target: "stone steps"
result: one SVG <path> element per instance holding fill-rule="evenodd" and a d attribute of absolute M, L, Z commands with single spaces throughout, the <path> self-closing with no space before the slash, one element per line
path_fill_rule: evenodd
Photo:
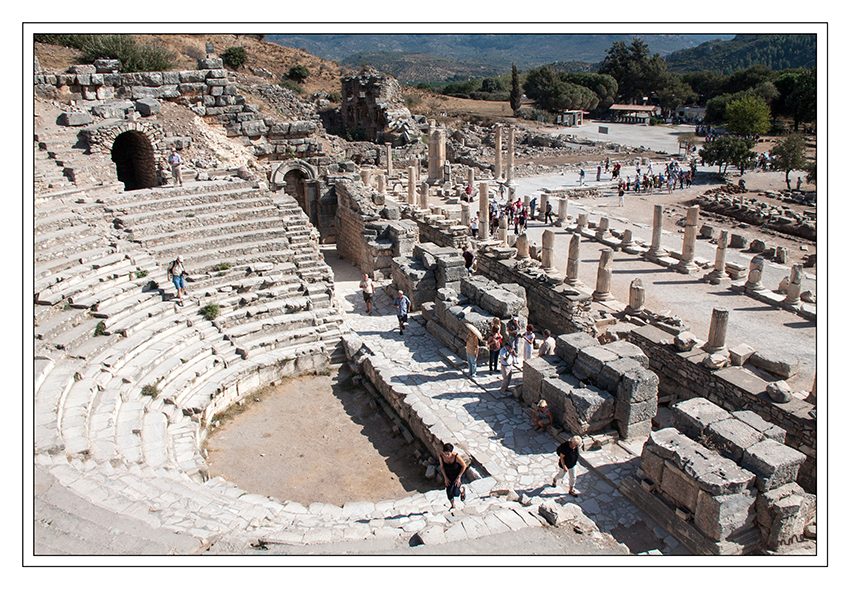
<path fill-rule="evenodd" d="M 93 283 L 101 280 L 105 277 L 129 273 L 132 263 L 125 253 L 113 253 L 104 257 L 57 272 L 36 281 L 34 286 L 39 300 L 57 299 L 57 295 L 61 295 L 60 299 L 66 298 Z M 69 289 L 82 285 L 76 290 Z"/>
<path fill-rule="evenodd" d="M 268 194 L 268 192 L 257 189 L 250 183 L 239 181 L 215 181 L 211 182 L 196 183 L 183 187 L 158 187 L 141 189 L 123 193 L 115 194 L 103 201 L 107 211 L 112 212 L 122 210 L 128 214 L 132 214 L 133 207 L 154 209 L 185 198 L 203 198 L 213 201 L 222 196 L 232 195 L 238 192 L 255 191 Z"/>
<path fill-rule="evenodd" d="M 36 276 L 43 276 L 46 267 L 65 262 L 59 262 L 58 259 L 63 258 L 81 259 L 87 256 L 93 251 L 102 251 L 106 249 L 114 249 L 112 240 L 106 234 L 88 233 L 69 240 L 54 243 L 35 253 Z"/>
<path fill-rule="evenodd" d="M 77 326 L 85 320 L 90 318 L 90 315 L 85 311 L 75 308 L 65 309 L 57 307 L 50 307 L 51 314 L 41 317 L 37 317 L 35 328 L 35 338 L 46 342 L 50 342 L 55 337 L 64 332 Z M 47 309 L 49 308 L 40 306 L 36 309 Z"/>
<path fill-rule="evenodd" d="M 224 222 L 205 225 L 195 225 L 190 223 L 187 227 L 165 232 L 153 233 L 137 238 L 134 235 L 133 240 L 145 248 L 149 248 L 176 243 L 187 243 L 217 240 L 222 243 L 228 243 L 235 240 L 242 241 L 261 241 L 266 238 L 275 239 L 280 243 L 287 244 L 286 229 L 281 226 L 279 219 L 275 218 L 253 218 L 249 220 L 239 220 L 231 221 L 229 217 Z"/>
<path fill-rule="evenodd" d="M 68 256 L 51 259 L 37 259 L 35 267 L 35 278 L 38 279 L 50 276 L 51 274 L 65 270 L 81 264 L 86 264 L 93 260 L 104 257 L 116 252 L 115 247 L 108 245 L 100 247 L 96 247 L 90 250 L 86 250 L 78 251 Z"/>
<path fill-rule="evenodd" d="M 58 419 L 60 406 L 68 391 L 75 381 L 75 376 L 85 366 L 85 361 L 77 359 L 62 359 L 56 363 L 44 378 L 41 385 L 35 388 L 34 404 L 35 430 L 35 450 L 39 453 L 53 454 L 65 450 L 64 442 L 59 433 Z"/>
<path fill-rule="evenodd" d="M 134 234 L 143 235 L 153 227 L 165 221 L 175 222 L 183 220 L 199 222 L 206 217 L 213 217 L 217 215 L 236 214 L 243 216 L 252 214 L 259 215 L 276 216 L 274 207 L 270 205 L 267 199 L 252 196 L 245 198 L 216 201 L 190 202 L 182 206 L 169 200 L 171 207 L 155 210 L 145 207 L 135 214 L 123 214 L 119 217 L 125 229 L 132 230 Z M 245 196 L 239 192 L 238 196 Z"/>
<path fill-rule="evenodd" d="M 150 250 L 151 254 L 164 264 L 168 263 L 179 255 L 191 252 L 183 257 L 194 267 L 206 265 L 211 266 L 223 262 L 229 263 L 233 266 L 248 264 L 253 261 L 261 261 L 277 263 L 289 262 L 294 254 L 293 250 L 281 245 L 277 241 L 281 235 L 277 230 L 263 235 L 257 235 L 252 241 L 234 243 L 226 237 L 221 239 L 211 240 L 198 240 L 186 243 L 178 243 L 159 246 Z"/>
<path fill-rule="evenodd" d="M 211 192 L 202 190 L 202 186 L 194 186 L 191 190 L 171 189 L 166 193 L 161 190 L 146 193 L 143 198 L 136 200 L 128 200 L 119 195 L 104 199 L 104 209 L 107 214 L 121 219 L 127 228 L 149 222 L 160 216 L 171 216 L 181 213 L 226 210 L 259 204 L 269 206 L 270 202 L 266 194 L 249 187 L 215 186 L 216 190 Z"/>

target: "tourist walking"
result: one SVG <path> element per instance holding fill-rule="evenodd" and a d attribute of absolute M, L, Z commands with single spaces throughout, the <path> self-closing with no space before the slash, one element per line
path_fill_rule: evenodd
<path fill-rule="evenodd" d="M 185 279 L 184 277 L 186 273 L 183 261 L 183 256 L 179 255 L 169 266 L 167 270 L 168 277 L 174 285 L 177 292 L 178 300 L 178 304 L 182 306 L 184 305 L 183 296 L 186 291 Z"/>
<path fill-rule="evenodd" d="M 624 207 L 624 196 L 625 192 L 624 188 L 622 184 L 618 187 L 618 206 L 620 207 Z"/>
<path fill-rule="evenodd" d="M 478 235 L 479 227 L 479 214 L 480 213 L 476 212 L 475 216 L 471 219 L 470 224 L 471 233 L 473 238 L 477 239 Z"/>
<path fill-rule="evenodd" d="M 559 472 L 553 479 L 552 486 L 558 486 L 558 477 L 563 480 L 564 476 L 568 474 L 569 494 L 575 496 L 581 494 L 575 487 L 576 478 L 575 471 L 575 467 L 579 457 L 579 448 L 581 444 L 581 436 L 573 436 L 567 441 L 560 444 L 556 450 L 558 457 Z"/>
<path fill-rule="evenodd" d="M 462 477 L 466 470 L 467 466 L 462 458 L 455 452 L 452 443 L 444 443 L 442 452 L 439 456 L 439 463 L 449 501 L 452 509 L 456 508 L 455 501 L 457 497 L 460 497 L 461 501 L 465 501 L 465 490 L 462 484 Z"/>
<path fill-rule="evenodd" d="M 499 352 L 502 346 L 502 338 L 499 327 L 493 325 L 491 328 L 487 343 L 489 351 L 489 368 L 491 373 L 496 371 L 499 356 Z"/>
<path fill-rule="evenodd" d="M 172 152 L 167 161 L 171 167 L 171 170 L 173 178 L 174 186 L 178 185 L 183 186 L 182 173 L 181 171 L 182 159 L 175 149 L 172 149 Z"/>
<path fill-rule="evenodd" d="M 363 278 L 359 285 L 363 293 L 363 297 L 368 314 L 372 316 L 372 301 L 375 290 L 374 284 L 368 274 L 364 272 Z"/>
<path fill-rule="evenodd" d="M 554 354 L 556 345 L 555 338 L 551 334 L 550 329 L 544 329 L 543 334 L 544 339 L 540 346 L 538 350 L 538 357 L 543 357 L 547 355 Z"/>
<path fill-rule="evenodd" d="M 465 267 L 469 275 L 473 274 L 472 273 L 472 267 L 474 259 L 474 254 L 470 251 L 466 245 L 462 245 L 462 256 L 464 260 Z"/>
<path fill-rule="evenodd" d="M 551 203 L 547 201 L 546 206 L 544 219 L 544 223 L 552 223 L 553 215 L 553 209 Z"/>
<path fill-rule="evenodd" d="M 553 422 L 552 414 L 549 408 L 546 400 L 541 399 L 538 403 L 532 415 L 532 422 L 536 431 L 546 431 L 547 429 Z"/>
<path fill-rule="evenodd" d="M 506 323 L 506 328 L 508 339 L 514 349 L 518 348 L 517 347 L 518 341 L 520 334 L 520 328 L 519 317 L 515 315 Z"/>
<path fill-rule="evenodd" d="M 597 166 L 596 180 L 597 182 L 601 181 L 601 176 L 602 168 L 601 166 Z"/>
<path fill-rule="evenodd" d="M 531 219 L 535 219 L 535 210 L 537 206 L 537 200 L 536 196 L 531 199 L 529 206 L 530 208 L 530 215 Z"/>
<path fill-rule="evenodd" d="M 502 381 L 500 389 L 501 395 L 509 396 L 508 390 L 510 383 L 514 366 L 516 366 L 518 361 L 515 349 L 511 341 L 506 341 L 499 354 L 499 360 L 502 377 Z"/>
<path fill-rule="evenodd" d="M 477 370 L 477 360 L 482 337 L 480 332 L 472 325 L 467 323 L 466 355 L 469 371 L 468 375 L 471 377 L 475 377 Z"/>
<path fill-rule="evenodd" d="M 398 311 L 396 311 L 399 324 L 400 335 L 403 335 L 404 324 L 408 321 L 408 312 L 412 309 L 412 304 L 409 298 L 404 295 L 403 291 L 399 290 L 395 299 L 394 298 L 393 306 Z"/>
<path fill-rule="evenodd" d="M 580 186 L 582 186 L 584 185 L 585 177 L 585 173 L 584 169 L 580 169 L 579 176 L 580 182 Z"/>

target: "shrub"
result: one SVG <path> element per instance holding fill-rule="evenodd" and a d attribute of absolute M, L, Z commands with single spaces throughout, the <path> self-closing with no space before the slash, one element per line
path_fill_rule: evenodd
<path fill-rule="evenodd" d="M 83 48 L 93 35 L 81 34 L 34 34 L 34 41 L 37 42 L 79 49 Z"/>
<path fill-rule="evenodd" d="M 342 102 L 342 96 L 340 91 L 333 91 L 335 92 L 331 92 L 328 98 L 331 102 L 338 104 Z"/>
<path fill-rule="evenodd" d="M 231 264 L 227 262 L 223 262 L 214 266 L 214 270 L 222 272 L 227 270 L 231 268 Z"/>
<path fill-rule="evenodd" d="M 82 48 L 83 59 L 90 63 L 99 58 L 107 58 L 118 59 L 121 63 L 122 71 L 127 72 L 157 71 L 170 70 L 173 66 L 175 55 L 164 47 L 156 43 L 141 45 L 137 44 L 130 35 L 91 35 Z"/>
<path fill-rule="evenodd" d="M 141 270 L 136 272 L 136 277 L 137 279 L 146 277 L 148 274 L 149 273 L 148 270 Z"/>
<path fill-rule="evenodd" d="M 418 96 L 414 95 L 405 95 L 404 98 L 404 102 L 406 106 L 410 109 L 418 107 L 422 102 L 422 98 Z"/>
<path fill-rule="evenodd" d="M 305 66 L 301 65 L 295 65 L 290 68 L 288 76 L 290 79 L 300 83 L 307 79 L 309 77 L 310 73 L 309 69 Z"/>
<path fill-rule="evenodd" d="M 546 111 L 532 108 L 523 108 L 516 112 L 517 117 L 522 119 L 536 121 L 538 117 L 542 117 L 542 121 L 548 123 L 553 123 L 555 118 L 553 114 Z"/>
<path fill-rule="evenodd" d="M 105 335 L 106 329 L 105 323 L 101 320 L 96 326 L 94 332 L 94 336 L 96 337 Z"/>
<path fill-rule="evenodd" d="M 212 321 L 218 316 L 220 312 L 220 306 L 214 303 L 209 303 L 202 308 L 200 312 L 206 319 Z"/>
<path fill-rule="evenodd" d="M 156 384 L 147 384 L 142 387 L 141 392 L 142 395 L 153 397 L 157 396 L 159 392 L 158 388 Z"/>
<path fill-rule="evenodd" d="M 280 86 L 293 92 L 299 95 L 304 95 L 305 91 L 298 83 L 292 80 L 286 79 L 282 79 L 279 83 Z"/>
<path fill-rule="evenodd" d="M 247 60 L 247 53 L 243 47 L 231 46 L 226 49 L 221 56 L 224 64 L 234 69 L 237 69 L 243 66 Z"/>

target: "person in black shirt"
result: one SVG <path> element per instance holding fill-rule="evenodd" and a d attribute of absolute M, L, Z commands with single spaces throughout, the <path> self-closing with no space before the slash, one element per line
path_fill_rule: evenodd
<path fill-rule="evenodd" d="M 557 480 L 568 474 L 569 490 L 570 495 L 576 496 L 581 493 L 575 488 L 575 468 L 579 455 L 579 449 L 581 445 L 581 436 L 574 436 L 557 447 L 559 473 L 553 478 L 552 485 L 557 486 Z"/>
<path fill-rule="evenodd" d="M 463 502 L 465 499 L 465 490 L 462 485 L 462 477 L 467 467 L 465 463 L 458 453 L 454 451 L 453 444 L 447 443 L 443 445 L 443 451 L 439 456 L 439 461 L 443 477 L 448 498 L 452 509 L 456 508 L 455 501 L 455 497 L 460 497 Z"/>

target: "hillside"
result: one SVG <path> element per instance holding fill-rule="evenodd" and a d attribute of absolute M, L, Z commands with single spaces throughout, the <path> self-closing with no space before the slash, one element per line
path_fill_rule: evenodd
<path fill-rule="evenodd" d="M 674 52 L 666 57 L 669 70 L 679 73 L 709 70 L 726 75 L 740 69 L 745 69 L 753 65 L 764 65 L 773 70 L 779 70 L 791 68 L 810 68 L 816 65 L 817 37 L 813 35 L 739 35 L 730 40 L 713 40 L 695 47 Z"/>
<path fill-rule="evenodd" d="M 408 83 L 427 82 L 499 76 L 504 73 L 500 68 L 481 64 L 463 62 L 455 59 L 436 56 L 428 54 L 397 52 L 365 52 L 352 55 L 342 61 L 341 65 L 357 69 L 366 64 L 370 65 L 383 72 L 391 74 L 402 83 Z"/>
<path fill-rule="evenodd" d="M 430 34 L 412 35 L 376 35 L 372 34 L 332 35 L 268 35 L 267 39 L 285 46 L 301 48 L 323 58 L 342 62 L 352 55 L 378 52 L 415 53 L 454 59 L 464 63 L 464 68 L 474 63 L 498 68 L 499 73 L 509 73 L 512 62 L 522 71 L 549 63 L 564 61 L 600 62 L 615 41 L 631 42 L 637 36 L 647 42 L 651 52 L 666 55 L 677 50 L 698 45 L 712 39 L 730 39 L 733 35 L 616 35 L 594 34 L 509 34 L 489 35 L 479 34 L 457 35 Z"/>

